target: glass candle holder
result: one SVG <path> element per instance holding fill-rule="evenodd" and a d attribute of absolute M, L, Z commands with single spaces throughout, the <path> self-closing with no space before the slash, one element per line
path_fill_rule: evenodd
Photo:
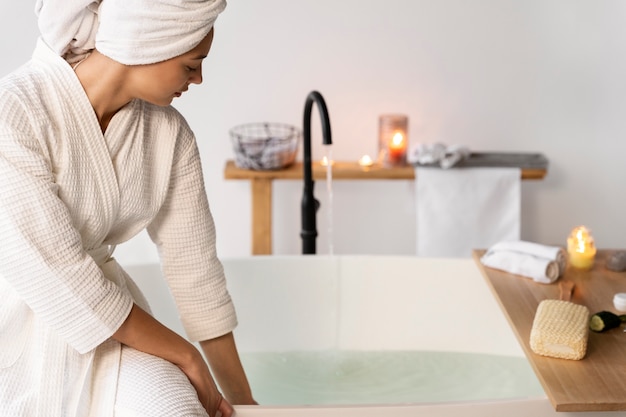
<path fill-rule="evenodd" d="M 573 229 L 567 240 L 568 256 L 570 264 L 576 268 L 585 270 L 589 269 L 593 266 L 596 253 L 596 249 L 593 238 L 587 228 L 583 226 L 580 226 Z"/>
<path fill-rule="evenodd" d="M 379 116 L 379 160 L 383 166 L 388 167 L 401 166 L 406 165 L 407 161 L 408 139 L 408 116 L 400 114 L 388 114 Z"/>

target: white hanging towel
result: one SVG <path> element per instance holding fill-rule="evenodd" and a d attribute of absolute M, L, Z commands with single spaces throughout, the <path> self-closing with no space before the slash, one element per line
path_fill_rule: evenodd
<path fill-rule="evenodd" d="M 488 248 L 498 242 L 520 239 L 521 208 L 521 168 L 490 167 L 442 169 L 438 168 L 416 167 L 416 195 L 417 233 L 416 252 L 419 257 L 471 257 L 472 249 Z"/>

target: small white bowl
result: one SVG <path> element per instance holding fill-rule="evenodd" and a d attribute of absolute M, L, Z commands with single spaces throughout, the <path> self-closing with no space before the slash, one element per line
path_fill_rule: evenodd
<path fill-rule="evenodd" d="M 613 303 L 616 309 L 622 312 L 626 312 L 626 293 L 616 293 L 613 299 Z"/>

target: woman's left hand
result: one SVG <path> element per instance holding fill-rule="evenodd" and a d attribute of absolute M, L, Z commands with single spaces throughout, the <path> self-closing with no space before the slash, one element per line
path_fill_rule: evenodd
<path fill-rule="evenodd" d="M 208 412 L 210 417 L 230 417 L 234 415 L 234 409 L 232 405 L 222 396 L 218 403 L 215 413 Z"/>
<path fill-rule="evenodd" d="M 212 377 L 209 368 L 199 352 L 192 346 L 193 350 L 192 359 L 185 363 L 177 364 L 187 377 L 196 390 L 198 398 L 210 417 L 230 417 L 234 414 L 234 410 L 232 406 L 222 395 L 218 390 Z"/>

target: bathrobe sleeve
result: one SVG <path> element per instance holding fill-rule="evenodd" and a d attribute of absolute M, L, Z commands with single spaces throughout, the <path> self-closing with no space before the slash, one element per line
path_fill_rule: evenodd
<path fill-rule="evenodd" d="M 59 197 L 57 184 L 54 179 L 54 169 L 48 157 L 44 138 L 36 138 L 31 125 L 34 110 L 25 108 L 20 100 L 10 93 L 0 91 L 0 240 L 0 276 L 7 281 L 37 316 L 51 327 L 70 345 L 82 353 L 92 350 L 112 335 L 125 320 L 132 306 L 132 299 L 113 283 L 105 278 L 100 269 L 83 248 L 80 234 L 73 225 L 71 211 Z"/>
<path fill-rule="evenodd" d="M 217 337 L 232 331 L 237 322 L 234 307 L 227 289 L 222 265 L 216 254 L 214 223 L 210 212 L 204 185 L 200 157 L 193 134 L 181 115 L 180 126 L 168 192 L 165 202 L 153 223 L 147 228 L 152 239 L 158 246 L 163 266 L 163 271 L 180 313 L 182 323 L 191 341 L 200 341 Z"/>

